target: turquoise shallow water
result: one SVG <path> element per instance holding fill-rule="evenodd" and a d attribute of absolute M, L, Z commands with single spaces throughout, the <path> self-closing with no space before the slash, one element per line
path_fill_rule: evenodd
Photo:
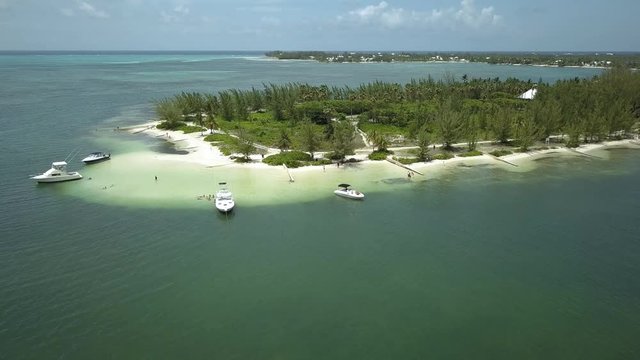
<path fill-rule="evenodd" d="M 182 62 L 191 58 L 178 55 L 178 60 L 155 58 L 140 64 L 107 64 L 116 61 L 135 61 L 137 55 L 119 55 L 108 60 L 0 57 L 1 88 L 2 163 L 8 170 L 2 174 L 0 222 L 0 358 L 119 358 L 350 359 L 429 358 L 452 359 L 484 358 L 501 359 L 627 359 L 640 357 L 640 287 L 636 280 L 640 272 L 640 154 L 635 150 L 611 150 L 609 160 L 568 157 L 540 160 L 531 172 L 511 172 L 489 166 L 459 167 L 429 181 L 408 183 L 404 177 L 391 175 L 363 202 L 348 201 L 330 195 L 287 204 L 240 206 L 230 218 L 219 215 L 208 206 L 183 207 L 165 203 L 149 206 L 95 201 L 70 194 L 84 182 L 40 187 L 26 180 L 27 175 L 41 170 L 76 147 L 85 152 L 109 143 L 120 156 L 159 145 L 154 140 L 113 134 L 111 129 L 150 118 L 149 101 L 185 88 L 198 89 L 257 85 L 264 81 L 294 81 L 304 73 L 313 81 L 338 78 L 336 71 L 351 75 L 354 82 L 378 76 L 376 68 L 351 64 L 328 72 L 322 63 L 280 63 L 213 53 L 211 61 Z M 209 69 L 226 75 L 243 68 L 243 75 L 230 75 L 220 83 L 194 75 Z M 471 64 L 465 73 L 502 72 L 504 68 Z M 391 64 L 382 73 L 401 73 L 408 78 L 417 76 L 409 66 L 400 71 Z M 525 76 L 540 69 L 519 67 Z M 156 75 L 137 78 L 142 71 Z M 565 76 L 576 76 L 570 68 Z"/>

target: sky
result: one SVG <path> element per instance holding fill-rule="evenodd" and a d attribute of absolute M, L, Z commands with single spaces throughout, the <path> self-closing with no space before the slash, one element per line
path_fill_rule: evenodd
<path fill-rule="evenodd" d="M 475 51 L 640 51 L 640 26 L 636 16 L 640 13 L 640 0 L 321 0 L 0 0 L 0 50 L 288 50 Z"/>

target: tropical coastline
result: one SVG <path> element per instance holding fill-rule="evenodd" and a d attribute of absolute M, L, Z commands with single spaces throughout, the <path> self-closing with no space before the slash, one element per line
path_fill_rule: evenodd
<path fill-rule="evenodd" d="M 207 130 L 200 133 L 185 133 L 178 130 L 166 130 L 156 128 L 162 121 L 153 121 L 129 127 L 126 131 L 135 134 L 143 134 L 172 143 L 178 150 L 185 150 L 189 154 L 167 154 L 157 155 L 158 159 L 187 162 L 211 167 L 220 166 L 262 168 L 270 168 L 271 166 L 260 161 L 266 156 L 281 153 L 278 148 L 268 148 L 264 155 L 252 154 L 250 163 L 237 163 L 229 156 L 224 155 L 217 146 L 203 139 L 211 131 Z M 604 150 L 614 148 L 629 148 L 634 149 L 640 147 L 640 142 L 637 138 L 607 141 L 597 143 L 581 144 L 575 148 L 568 148 L 559 144 L 546 149 L 540 149 L 524 152 L 518 152 L 497 158 L 486 153 L 476 156 L 474 160 L 482 159 L 489 163 L 498 163 L 502 160 L 509 162 L 524 162 L 528 159 L 562 153 L 579 155 L 583 152 L 587 154 L 599 150 Z M 471 159 L 470 157 L 454 156 L 453 158 L 440 160 L 432 160 L 428 162 L 419 162 L 410 164 L 417 169 L 439 164 L 443 165 Z M 348 157 L 364 164 L 378 162 L 367 158 L 374 151 L 369 147 L 355 149 L 355 154 Z M 292 171 L 315 168 L 319 165 L 308 165 Z M 432 144 L 433 148 L 442 148 L 444 144 Z M 499 145 L 491 141 L 487 141 L 482 144 Z M 417 147 L 403 147 L 402 150 L 417 149 Z M 326 153 L 318 152 L 316 157 L 320 158 Z M 467 144 L 459 143 L 452 146 L 462 147 Z M 390 147 L 389 150 L 398 150 L 399 148 Z"/>
<path fill-rule="evenodd" d="M 618 148 L 640 149 L 640 141 L 629 139 L 582 145 L 576 148 L 553 146 L 549 149 L 515 153 L 499 157 L 485 153 L 479 156 L 469 157 L 456 156 L 451 159 L 412 163 L 406 169 L 391 162 L 370 160 L 366 157 L 372 152 L 371 148 L 357 149 L 352 162 L 320 166 L 307 166 L 291 169 L 263 164 L 261 155 L 252 154 L 250 162 L 237 163 L 210 143 L 199 133 L 184 134 L 180 131 L 156 129 L 157 121 L 142 124 L 124 129 L 135 137 L 140 136 L 171 144 L 185 153 L 175 154 L 163 154 L 151 151 L 146 151 L 114 156 L 114 160 L 108 166 L 94 167 L 85 174 L 92 179 L 81 183 L 80 189 L 68 194 L 93 202 L 138 207 L 198 208 L 213 206 L 205 199 L 215 191 L 217 182 L 226 181 L 232 186 L 240 207 L 248 207 L 316 201 L 329 197 L 336 184 L 346 182 L 375 197 L 377 193 L 396 191 L 400 188 L 411 187 L 446 177 L 472 167 L 490 167 L 503 171 L 535 174 L 538 159 L 581 158 L 606 161 L 609 155 L 607 150 Z M 269 149 L 267 154 L 279 153 L 280 149 Z M 489 149 L 493 145 L 489 142 L 481 145 Z"/>
<path fill-rule="evenodd" d="M 187 150 L 187 154 L 167 154 L 150 151 L 143 151 L 114 156 L 110 163 L 85 169 L 82 173 L 90 179 L 77 184 L 72 192 L 70 188 L 64 188 L 67 194 L 90 202 L 140 208 L 208 208 L 213 205 L 201 199 L 214 193 L 219 181 L 226 181 L 231 185 L 240 208 L 318 201 L 331 197 L 336 184 L 347 182 L 374 198 L 379 194 L 397 191 L 403 188 L 420 187 L 419 184 L 446 178 L 471 167 L 482 168 L 488 166 L 502 171 L 535 174 L 537 160 L 545 158 L 590 158 L 599 160 L 608 158 L 606 150 L 619 147 L 636 149 L 640 148 L 634 141 L 628 140 L 591 144 L 578 148 L 579 153 L 565 148 L 561 148 L 513 154 L 498 159 L 487 154 L 473 157 L 456 157 L 445 160 L 435 160 L 425 163 L 415 163 L 410 165 L 412 177 L 408 178 L 409 171 L 389 162 L 367 160 L 366 155 L 371 149 L 361 149 L 355 157 L 363 160 L 342 165 L 308 166 L 286 170 L 280 166 L 272 166 L 262 163 L 260 156 L 254 155 L 251 163 L 237 163 L 197 136 L 173 131 L 163 132 L 150 129 L 138 135 L 175 144 L 177 149 Z"/>

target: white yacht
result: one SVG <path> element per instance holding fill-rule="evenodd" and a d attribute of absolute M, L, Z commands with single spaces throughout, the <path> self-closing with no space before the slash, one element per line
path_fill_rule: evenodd
<path fill-rule="evenodd" d="M 227 187 L 226 181 L 219 183 L 220 187 L 218 191 L 215 196 L 215 205 L 218 210 L 224 213 L 227 213 L 234 209 L 235 203 L 232 194 Z"/>
<path fill-rule="evenodd" d="M 339 189 L 335 190 L 334 193 L 335 194 L 342 197 L 359 200 L 364 199 L 365 195 L 362 193 L 354 189 L 351 189 L 349 184 L 340 184 L 338 185 Z"/>
<path fill-rule="evenodd" d="M 43 174 L 32 176 L 31 179 L 35 180 L 40 183 L 48 183 L 68 181 L 73 180 L 77 180 L 82 178 L 81 174 L 77 172 L 68 172 L 66 168 L 67 164 L 64 160 L 59 162 L 53 162 L 51 168 Z"/>
<path fill-rule="evenodd" d="M 109 160 L 111 154 L 109 153 L 97 152 L 93 152 L 83 159 L 82 160 L 83 162 L 87 164 L 99 162 L 105 160 Z"/>

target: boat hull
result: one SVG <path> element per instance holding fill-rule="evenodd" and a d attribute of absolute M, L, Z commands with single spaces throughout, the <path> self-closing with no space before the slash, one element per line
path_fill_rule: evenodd
<path fill-rule="evenodd" d="M 335 195 L 346 198 L 351 199 L 357 200 L 361 200 L 365 197 L 363 193 L 358 192 L 354 191 L 336 190 L 334 192 Z"/>
<path fill-rule="evenodd" d="M 67 175 L 55 176 L 56 177 L 44 176 L 40 175 L 32 177 L 32 179 L 39 183 L 50 183 L 63 182 L 77 180 L 82 179 L 82 175 L 78 173 L 72 174 L 74 173 L 71 173 Z"/>
<path fill-rule="evenodd" d="M 221 202 L 216 202 L 216 204 L 215 205 L 217 210 L 223 213 L 227 213 L 232 211 L 235 206 L 235 205 L 232 201 L 231 203 L 227 202 L 219 203 Z"/>
<path fill-rule="evenodd" d="M 104 155 L 106 156 L 98 157 L 87 157 L 81 160 L 86 164 L 89 164 L 101 162 L 106 160 L 110 160 L 110 155 Z"/>

